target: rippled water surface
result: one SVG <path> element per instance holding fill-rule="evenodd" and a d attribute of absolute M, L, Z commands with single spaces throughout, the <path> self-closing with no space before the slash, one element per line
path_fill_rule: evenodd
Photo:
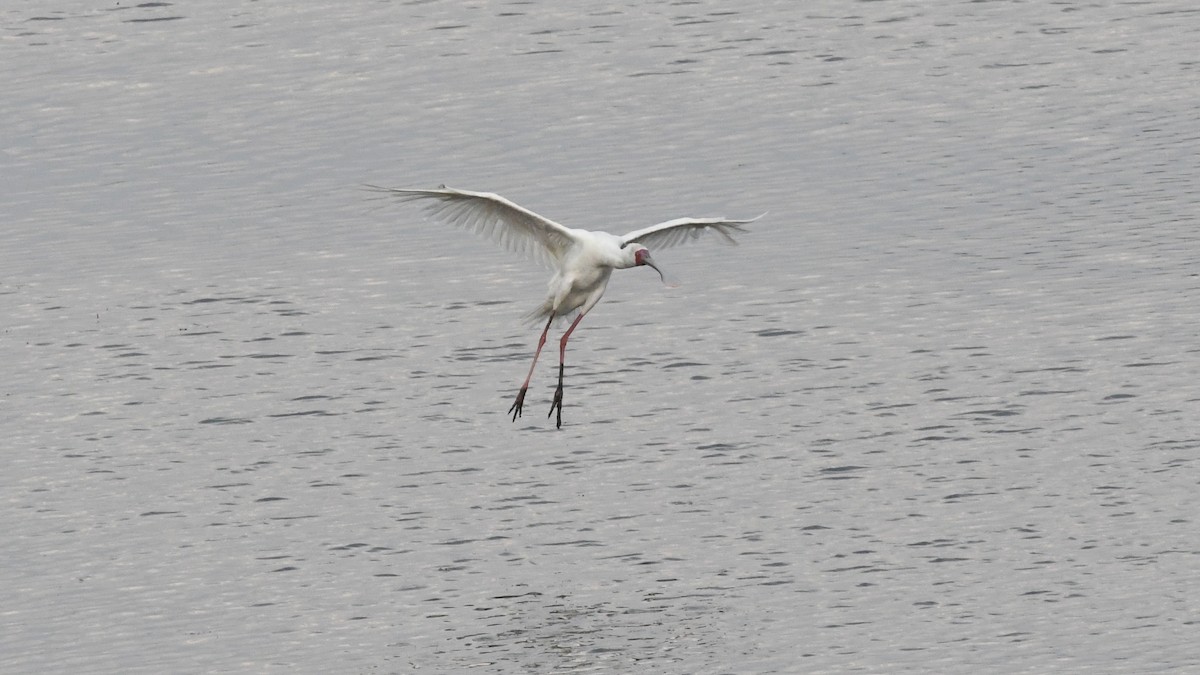
<path fill-rule="evenodd" d="M 1196 115 L 1200 13 L 1190 2 L 475 2 L 306 2 L 11 3 L 0 11 L 0 232 L 0 418 L 4 429 L 0 667 L 5 672 L 489 672 L 500 673 L 1191 672 L 1200 666 L 1199 329 L 1200 124 Z M 709 242 L 655 253 L 685 284 L 665 290 L 648 270 L 621 271 L 570 342 L 563 429 L 546 419 L 556 370 L 546 355 L 516 425 L 505 415 L 538 337 L 520 318 L 543 297 L 546 271 L 361 189 L 362 183 L 493 190 L 567 225 L 621 232 L 680 215 L 766 216 L 733 248 Z"/>

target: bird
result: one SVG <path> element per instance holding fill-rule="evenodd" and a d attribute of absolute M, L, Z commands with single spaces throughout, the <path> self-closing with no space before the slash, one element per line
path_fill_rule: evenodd
<path fill-rule="evenodd" d="M 539 357 L 553 322 L 576 312 L 575 317 L 560 339 L 558 383 L 547 418 L 556 413 L 556 427 L 561 430 L 565 357 L 568 340 L 580 322 L 599 302 L 605 291 L 613 270 L 647 266 L 657 271 L 664 285 L 671 285 L 666 274 L 650 253 L 649 247 L 665 247 L 691 242 L 706 233 L 715 233 L 726 244 L 737 244 L 731 233 L 747 233 L 743 226 L 764 216 L 739 220 L 720 217 L 671 219 L 618 236 L 605 232 L 570 228 L 537 214 L 495 193 L 455 189 L 442 185 L 435 189 L 407 189 L 365 185 L 367 189 L 386 194 L 405 202 L 421 202 L 431 220 L 460 227 L 491 238 L 509 250 L 535 258 L 554 270 L 546 299 L 529 314 L 529 319 L 539 324 L 545 319 L 530 368 L 508 412 L 514 422 L 522 416 L 525 398 Z"/>

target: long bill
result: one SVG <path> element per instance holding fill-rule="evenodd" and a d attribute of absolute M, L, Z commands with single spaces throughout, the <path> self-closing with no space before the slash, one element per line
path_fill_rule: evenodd
<path fill-rule="evenodd" d="M 660 275 L 660 279 L 664 285 L 670 288 L 674 288 L 679 286 L 679 284 L 673 277 L 669 279 L 665 272 L 647 252 L 642 259 L 644 264 L 649 266 L 656 270 Z"/>

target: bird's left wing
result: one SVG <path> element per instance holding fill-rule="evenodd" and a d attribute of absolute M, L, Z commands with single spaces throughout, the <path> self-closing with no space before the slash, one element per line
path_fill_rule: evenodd
<path fill-rule="evenodd" d="M 711 230 L 721 236 L 727 244 L 737 245 L 730 232 L 747 232 L 741 225 L 753 222 L 762 217 L 765 213 L 755 218 L 743 220 L 735 220 L 723 218 L 680 218 L 664 222 L 626 234 L 621 238 L 623 244 L 638 243 L 653 249 L 672 246 L 697 239 L 702 234 Z"/>
<path fill-rule="evenodd" d="M 367 189 L 390 194 L 404 201 L 427 200 L 425 211 L 434 219 L 470 230 L 491 238 L 510 250 L 536 258 L 552 267 L 575 241 L 575 234 L 568 228 L 520 206 L 497 194 L 454 189 L 443 185 L 437 189 L 400 189 L 367 185 Z"/>

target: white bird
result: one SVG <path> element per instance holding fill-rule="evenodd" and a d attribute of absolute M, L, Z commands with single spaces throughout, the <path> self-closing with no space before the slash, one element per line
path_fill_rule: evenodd
<path fill-rule="evenodd" d="M 677 218 L 618 236 L 603 232 L 568 228 L 520 206 L 497 194 L 454 189 L 443 186 L 437 189 L 400 189 L 367 185 L 368 189 L 386 193 L 405 201 L 425 201 L 427 212 L 432 218 L 488 236 L 509 249 L 535 257 L 555 270 L 546 300 L 529 315 L 534 321 L 547 318 L 528 373 L 510 409 L 514 422 L 522 413 L 524 399 L 547 334 L 554 320 L 578 309 L 578 314 L 560 339 L 560 359 L 558 384 L 548 416 L 557 412 L 556 425 L 561 428 L 564 364 L 567 341 L 582 319 L 601 299 L 613 270 L 648 265 L 656 270 L 664 284 L 668 282 L 662 270 L 651 256 L 647 246 L 666 247 L 691 241 L 708 231 L 716 232 L 726 243 L 736 244 L 730 231 L 745 232 L 741 225 L 757 220 L 766 214 L 745 221 L 720 218 Z"/>

